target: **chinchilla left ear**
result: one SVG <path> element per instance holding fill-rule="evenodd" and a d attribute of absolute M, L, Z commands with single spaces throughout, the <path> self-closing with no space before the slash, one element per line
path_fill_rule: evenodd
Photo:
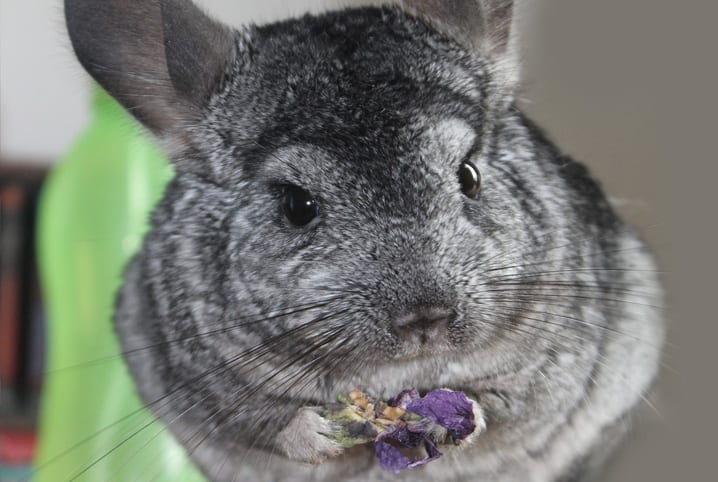
<path fill-rule="evenodd" d="M 234 36 L 231 30 L 213 21 L 189 0 L 65 0 L 65 16 L 73 47 L 81 63 L 94 79 L 150 130 L 162 138 L 198 116 L 222 77 L 226 65 L 231 60 L 234 47 Z"/>
<path fill-rule="evenodd" d="M 483 56 L 489 60 L 497 78 L 496 80 L 504 86 L 512 87 L 518 80 L 518 67 L 515 54 L 516 39 L 512 27 L 514 15 L 514 0 L 403 0 L 404 5 L 409 11 L 426 19 L 442 32 L 450 37 L 469 50 Z"/>

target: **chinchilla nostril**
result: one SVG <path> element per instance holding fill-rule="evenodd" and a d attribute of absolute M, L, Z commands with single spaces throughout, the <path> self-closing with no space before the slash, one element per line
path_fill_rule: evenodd
<path fill-rule="evenodd" d="M 403 336 L 432 332 L 436 334 L 440 334 L 446 330 L 449 324 L 457 315 L 455 310 L 443 307 L 432 307 L 420 306 L 409 310 L 394 318 L 393 325 L 398 333 Z"/>

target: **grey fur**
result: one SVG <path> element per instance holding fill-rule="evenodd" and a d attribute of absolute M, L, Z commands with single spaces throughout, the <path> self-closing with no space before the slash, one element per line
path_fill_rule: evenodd
<path fill-rule="evenodd" d="M 657 373 L 663 336 L 660 289 L 651 256 L 635 233 L 619 220 L 584 167 L 561 153 L 516 107 L 506 61 L 481 46 L 508 43 L 506 14 L 491 22 L 493 12 L 510 12 L 511 1 L 456 1 L 482 23 L 481 29 L 434 10 L 436 2 L 413 1 L 411 14 L 395 8 L 349 10 L 234 31 L 231 49 L 224 42 L 228 31 L 200 15 L 184 1 L 66 1 L 71 37 L 81 61 L 97 80 L 160 135 L 177 165 L 177 174 L 156 209 L 142 250 L 128 266 L 116 313 L 117 330 L 125 350 L 153 347 L 127 359 L 143 400 L 166 423 L 210 480 L 453 480 L 566 481 L 604 455 L 630 417 Z M 406 388 L 452 388 L 472 394 L 486 414 L 487 430 L 469 447 L 448 450 L 442 459 L 400 476 L 380 472 L 368 446 L 341 453 L 324 435 L 333 428 L 308 407 L 324 404 L 359 385 L 377 396 L 390 396 Z M 456 311 L 441 337 L 399 337 L 392 321 L 425 307 Z M 321 216 L 304 228 L 289 225 L 278 206 L 283 186 L 292 184 L 310 191 L 321 204 Z M 460 190 L 456 172 L 466 158 L 480 167 L 484 183 L 479 200 L 467 199 Z M 98 3 L 124 15 L 139 5 L 151 15 L 144 24 L 165 26 L 160 40 L 155 26 L 138 32 Z M 130 36 L 138 34 L 164 46 L 182 45 L 184 57 L 207 60 L 181 65 L 165 49 L 143 48 Z M 158 102 L 136 103 L 148 80 L 161 86 Z M 131 75 L 110 54 L 129 51 Z M 204 41 L 188 42 L 187 31 L 218 41 L 214 50 Z M 93 7 L 93 28 L 77 20 L 86 18 Z M 185 28 L 166 28 L 168 15 Z M 191 117 L 174 107 L 190 104 Z"/>

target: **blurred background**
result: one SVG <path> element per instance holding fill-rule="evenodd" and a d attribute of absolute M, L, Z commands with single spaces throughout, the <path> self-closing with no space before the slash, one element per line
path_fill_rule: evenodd
<path fill-rule="evenodd" d="M 603 476 L 602 481 L 716 481 L 716 400 L 718 321 L 712 303 L 716 295 L 716 164 L 718 67 L 716 62 L 718 2 L 691 0 L 526 0 L 519 8 L 523 78 L 522 105 L 568 153 L 589 165 L 626 218 L 638 227 L 658 255 L 668 295 L 669 341 L 665 357 L 666 365 L 649 409 Z M 0 0 L 0 276 L 0 481 L 17 478 L 32 457 L 38 398 L 41 394 L 44 350 L 44 312 L 35 269 L 34 241 L 35 205 L 44 176 L 60 159 L 90 120 L 90 82 L 74 59 L 65 33 L 60 0 Z M 197 0 L 226 23 L 262 22 L 339 5 L 337 1 L 305 0 Z"/>

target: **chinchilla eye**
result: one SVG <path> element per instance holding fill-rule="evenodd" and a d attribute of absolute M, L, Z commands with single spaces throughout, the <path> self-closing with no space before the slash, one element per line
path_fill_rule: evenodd
<path fill-rule="evenodd" d="M 309 192 L 296 186 L 285 186 L 281 203 L 282 209 L 284 214 L 291 223 L 297 226 L 305 226 L 319 215 L 319 205 Z"/>
<path fill-rule="evenodd" d="M 481 176 L 477 167 L 471 162 L 466 161 L 461 164 L 458 175 L 462 191 L 466 196 L 472 199 L 477 199 L 481 185 Z"/>

